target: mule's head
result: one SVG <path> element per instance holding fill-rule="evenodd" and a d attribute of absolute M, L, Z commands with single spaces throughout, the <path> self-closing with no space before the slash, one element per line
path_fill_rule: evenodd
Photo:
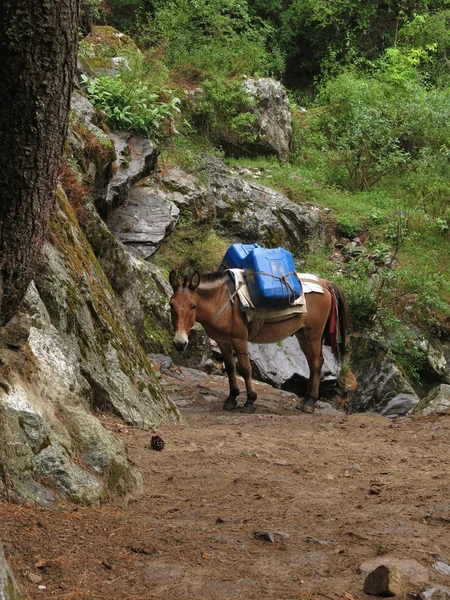
<path fill-rule="evenodd" d="M 169 302 L 174 333 L 174 346 L 180 352 L 186 349 L 188 342 L 188 335 L 195 322 L 198 297 L 196 290 L 200 282 L 200 275 L 197 270 L 191 277 L 183 279 L 177 276 L 173 269 L 169 275 L 169 281 L 173 290 L 173 294 Z"/>

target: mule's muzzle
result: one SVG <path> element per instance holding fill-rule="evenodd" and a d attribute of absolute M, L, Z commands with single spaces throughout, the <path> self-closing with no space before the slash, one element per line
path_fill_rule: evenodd
<path fill-rule="evenodd" d="M 182 352 L 186 349 L 188 345 L 188 341 L 182 341 L 174 340 L 173 344 L 177 351 Z"/>

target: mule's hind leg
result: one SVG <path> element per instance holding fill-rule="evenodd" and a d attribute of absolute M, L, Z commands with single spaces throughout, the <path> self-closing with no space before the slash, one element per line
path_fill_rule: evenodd
<path fill-rule="evenodd" d="M 257 395 L 253 387 L 252 376 L 252 370 L 248 354 L 248 345 L 246 340 L 233 340 L 232 343 L 238 360 L 240 373 L 244 379 L 246 387 L 247 397 L 245 404 L 240 411 L 247 414 L 251 414 L 255 412 L 255 402 L 257 398 Z"/>
<path fill-rule="evenodd" d="M 306 397 L 303 403 L 296 406 L 304 412 L 313 413 L 315 404 L 319 397 L 320 376 L 324 360 L 322 350 L 322 336 L 318 337 L 316 336 L 312 337 L 310 331 L 305 328 L 297 332 L 296 336 L 299 342 L 300 346 L 306 357 L 310 371 L 310 375 L 308 383 Z"/>
<path fill-rule="evenodd" d="M 239 395 L 240 391 L 238 386 L 235 361 L 231 344 L 223 342 L 218 343 L 218 344 L 223 356 L 225 367 L 229 382 L 229 395 L 226 399 L 223 406 L 223 410 L 232 410 L 236 407 L 237 403 L 236 399 Z"/>

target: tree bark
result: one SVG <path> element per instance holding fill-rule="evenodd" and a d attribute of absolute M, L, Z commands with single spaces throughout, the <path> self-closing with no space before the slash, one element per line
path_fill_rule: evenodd
<path fill-rule="evenodd" d="M 67 129 L 74 72 L 76 64 L 77 34 L 80 0 L 0 0 L 0 326 L 4 325 L 15 313 L 33 276 L 45 238 L 54 198 Z"/>

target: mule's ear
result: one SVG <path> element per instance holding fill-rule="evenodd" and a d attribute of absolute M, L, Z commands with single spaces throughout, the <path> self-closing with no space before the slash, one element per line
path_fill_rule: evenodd
<path fill-rule="evenodd" d="M 189 288 L 193 291 L 197 288 L 200 283 L 200 273 L 197 271 L 195 271 L 194 274 L 193 274 L 189 284 Z"/>
<path fill-rule="evenodd" d="M 177 275 L 175 270 L 171 270 L 169 276 L 169 282 L 174 292 L 179 287 L 181 282 L 179 277 Z"/>

